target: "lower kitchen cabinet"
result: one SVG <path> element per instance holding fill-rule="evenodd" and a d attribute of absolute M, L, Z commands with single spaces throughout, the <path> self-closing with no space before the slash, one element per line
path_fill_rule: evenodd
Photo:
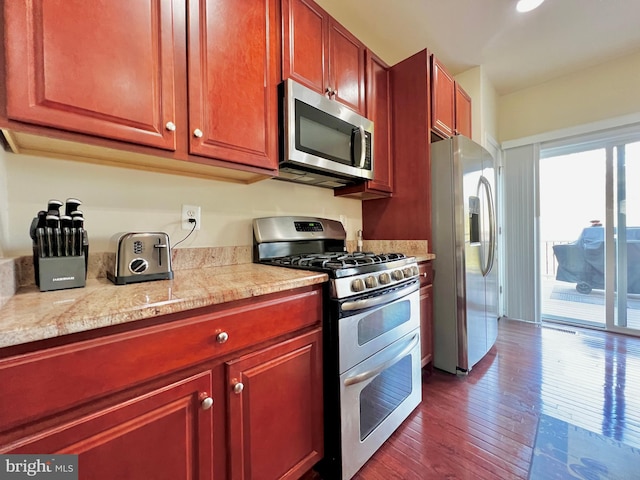
<path fill-rule="evenodd" d="M 95 480 L 134 479 L 174 480 L 195 478 L 205 480 L 213 480 L 213 427 L 212 414 L 217 406 L 211 396 L 212 379 L 209 370 L 122 401 L 112 406 L 82 416 L 45 430 L 9 448 L 0 449 L 11 453 L 34 454 L 52 453 L 63 454 L 78 454 L 78 470 L 81 478 Z"/>
<path fill-rule="evenodd" d="M 49 344 L 22 345 L 0 349 L 0 453 L 79 454 L 80 479 L 154 480 L 293 479 L 303 476 L 323 455 L 323 440 L 321 323 L 322 317 L 322 285 L 315 285 L 146 320 L 62 337 Z"/>
<path fill-rule="evenodd" d="M 229 419 L 230 480 L 267 479 L 297 479 L 310 469 L 323 456 L 322 409 L 321 329 L 309 333 L 227 363 L 227 378 Z"/>
<path fill-rule="evenodd" d="M 431 261 L 419 263 L 420 277 L 420 296 L 421 324 L 421 365 L 424 369 L 425 365 L 430 373 L 433 368 L 433 295 L 433 271 Z"/>

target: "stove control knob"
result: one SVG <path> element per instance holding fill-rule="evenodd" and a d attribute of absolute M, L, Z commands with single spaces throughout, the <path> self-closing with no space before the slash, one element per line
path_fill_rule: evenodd
<path fill-rule="evenodd" d="M 351 286 L 351 290 L 354 292 L 361 292 L 365 290 L 365 282 L 361 279 L 356 279 L 352 281 Z"/>
<path fill-rule="evenodd" d="M 377 286 L 378 282 L 376 277 L 372 276 L 368 276 L 365 280 L 365 284 L 367 288 L 374 288 Z"/>
<path fill-rule="evenodd" d="M 390 275 L 387 273 L 381 273 L 379 277 L 379 283 L 382 285 L 389 284 L 391 281 Z"/>
<path fill-rule="evenodd" d="M 403 269 L 403 273 L 405 278 L 409 278 L 413 276 L 414 275 L 413 270 L 411 267 L 407 267 Z"/>
<path fill-rule="evenodd" d="M 411 267 L 412 269 L 413 275 L 419 275 L 420 271 L 419 273 L 419 268 L 417 266 L 413 266 Z"/>
<path fill-rule="evenodd" d="M 403 279 L 404 277 L 404 275 L 402 271 L 400 270 L 394 270 L 392 273 L 392 277 L 393 279 L 398 281 Z"/>

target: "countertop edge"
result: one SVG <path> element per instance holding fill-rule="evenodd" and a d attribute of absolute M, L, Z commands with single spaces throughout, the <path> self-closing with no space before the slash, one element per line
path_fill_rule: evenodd
<path fill-rule="evenodd" d="M 89 279 L 84 288 L 46 292 L 41 292 L 34 286 L 22 287 L 3 306 L 0 316 L 0 349 L 62 336 L 201 308 L 285 291 L 326 282 L 329 276 L 324 273 L 253 264 L 238 265 L 189 270 L 175 272 L 174 279 L 117 286 L 105 279 Z"/>

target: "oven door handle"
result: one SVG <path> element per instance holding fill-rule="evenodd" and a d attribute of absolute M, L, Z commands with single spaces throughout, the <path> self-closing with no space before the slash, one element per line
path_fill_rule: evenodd
<path fill-rule="evenodd" d="M 349 301 L 345 301 L 341 306 L 341 311 L 353 311 L 366 309 L 372 307 L 390 303 L 391 302 L 405 296 L 418 290 L 420 284 L 416 282 L 416 283 L 403 288 L 394 292 L 383 294 L 373 297 L 359 300 Z"/>
<path fill-rule="evenodd" d="M 361 373 L 345 378 L 344 383 L 345 387 L 351 386 L 360 383 L 364 382 L 374 377 L 383 371 L 387 369 L 406 356 L 409 352 L 415 348 L 419 341 L 419 335 L 417 332 L 405 347 L 398 353 L 392 352 L 393 357 L 384 361 L 376 367 Z"/>

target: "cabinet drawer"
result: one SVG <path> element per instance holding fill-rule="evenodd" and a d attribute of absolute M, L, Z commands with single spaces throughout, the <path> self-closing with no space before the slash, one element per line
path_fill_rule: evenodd
<path fill-rule="evenodd" d="M 228 308 L 198 314 L 191 317 L 141 329 L 65 345 L 0 360 L 0 383 L 4 392 L 0 397 L 0 432 L 37 418 L 55 414 L 125 388 L 215 357 L 219 357 L 319 323 L 322 317 L 322 289 L 317 286 L 294 291 L 288 296 L 267 296 L 252 303 L 242 302 L 230 303 Z M 221 343 L 223 332 L 228 338 Z"/>
<path fill-rule="evenodd" d="M 434 275 L 432 264 L 432 262 L 428 261 L 426 262 L 422 262 L 418 265 L 420 273 L 420 286 L 422 287 L 426 285 L 429 285 L 433 283 Z"/>

